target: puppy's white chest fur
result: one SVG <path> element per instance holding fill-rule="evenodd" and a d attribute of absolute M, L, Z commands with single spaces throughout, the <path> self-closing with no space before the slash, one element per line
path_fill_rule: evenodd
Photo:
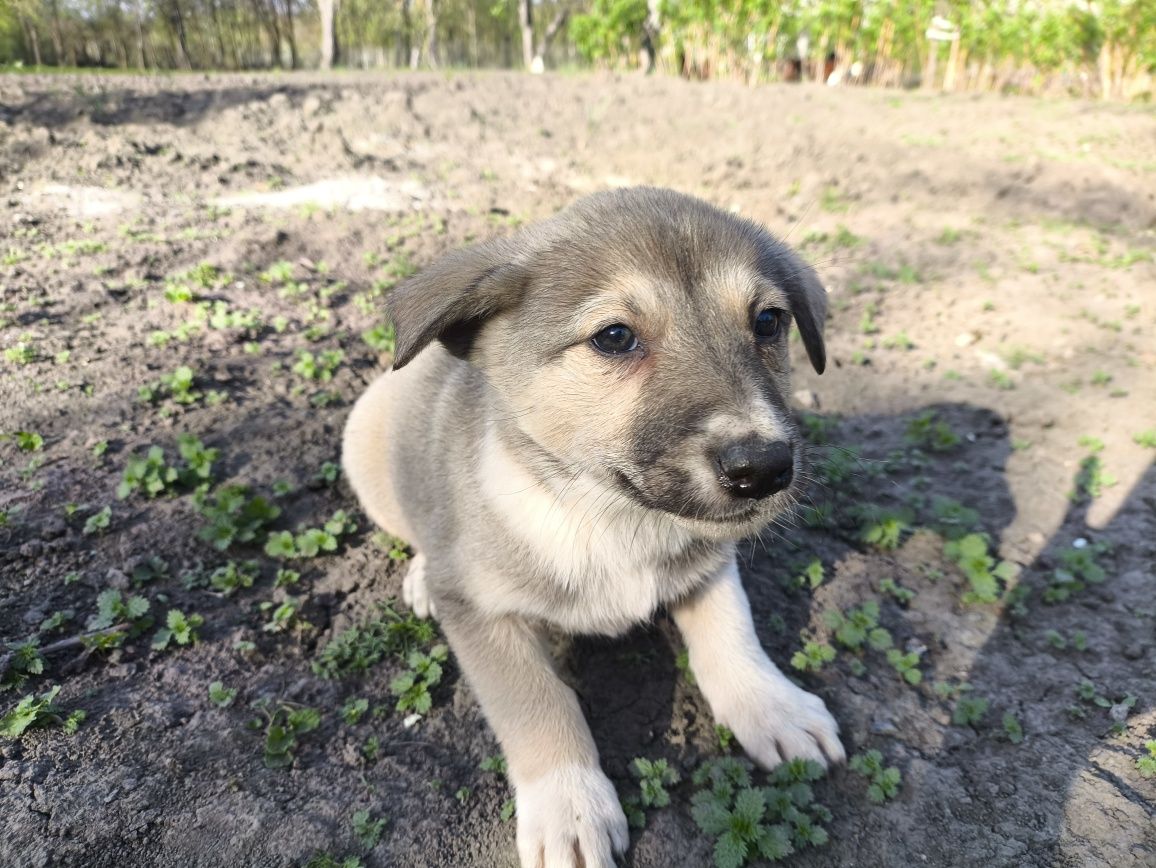
<path fill-rule="evenodd" d="M 587 474 L 541 481 L 516 460 L 492 430 L 481 445 L 479 475 L 484 496 L 498 515 L 525 562 L 488 576 L 475 595 L 478 604 L 492 614 L 533 615 L 573 632 L 618 634 L 651 617 L 659 606 L 691 591 L 725 556 L 723 549 L 685 558 L 696 543 L 689 533 L 661 514 L 644 509 L 619 492 Z"/>

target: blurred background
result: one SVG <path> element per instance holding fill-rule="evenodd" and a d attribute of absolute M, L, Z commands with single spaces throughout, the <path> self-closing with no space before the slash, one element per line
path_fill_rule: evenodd
<path fill-rule="evenodd" d="M 1156 60 L 1156 2 L 1152 0 L 921 0 L 911 3 L 870 0 L 546 0 L 80 0 L 6 0 L 0 7 L 0 62 L 13 66 L 159 69 L 376 68 L 582 68 L 645 69 L 703 79 L 869 83 L 892 87 L 940 87 L 946 90 L 1068 94 L 1109 99 L 1150 100 Z"/>

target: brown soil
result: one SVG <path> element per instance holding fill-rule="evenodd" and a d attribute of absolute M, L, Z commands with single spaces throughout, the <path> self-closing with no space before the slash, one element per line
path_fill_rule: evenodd
<path fill-rule="evenodd" d="M 876 748 L 904 774 L 900 796 L 880 807 L 867 802 L 863 777 L 840 768 L 815 788 L 832 813 L 829 845 L 792 858 L 797 865 L 1156 865 L 1156 782 L 1136 770 L 1144 741 L 1156 737 L 1156 454 L 1132 437 L 1156 426 L 1156 119 L 1149 108 L 785 86 L 756 88 L 627 77 L 493 76 L 0 77 L 0 179 L 6 199 L 0 248 L 0 365 L 0 432 L 39 432 L 42 452 L 0 443 L 0 638 L 25 639 L 55 610 L 75 609 L 75 620 L 43 641 L 78 633 L 105 587 L 131 588 L 133 567 L 157 555 L 170 574 L 142 587 L 155 613 L 174 607 L 206 617 L 196 646 L 150 652 L 147 634 L 110 653 L 53 656 L 44 675 L 0 696 L 5 712 L 25 693 L 61 683 L 58 705 L 88 712 L 75 736 L 50 727 L 0 745 L 0 863 L 7 865 L 295 865 L 317 852 L 360 856 L 367 865 L 476 866 L 513 865 L 513 824 L 498 819 L 507 786 L 478 765 L 497 746 L 452 663 L 429 716 L 407 730 L 388 690 L 402 664 L 385 661 L 360 678 L 322 680 L 309 666 L 329 638 L 399 592 L 402 573 L 361 528 L 335 552 L 301 562 L 301 615 L 314 629 L 267 634 L 259 602 L 285 597 L 259 544 L 235 545 L 228 556 L 262 561 L 257 584 L 230 597 L 184 584 L 178 576 L 228 559 L 196 537 L 201 524 L 188 495 L 116 499 L 126 459 L 191 431 L 221 452 L 214 477 L 267 490 L 284 479 L 279 530 L 356 508 L 345 484 L 317 481 L 323 463 L 336 461 L 344 413 L 383 361 L 358 336 L 379 314 L 354 300 L 377 282 L 460 244 L 551 213 L 583 192 L 625 182 L 674 186 L 760 219 L 811 255 L 832 292 L 828 372 L 820 379 L 798 364 L 797 388 L 812 392 L 832 426 L 817 461 L 856 452 L 849 479 L 816 486 L 814 499 L 836 510 L 824 527 L 784 527 L 743 551 L 748 585 L 766 647 L 786 667 L 804 629 L 826 638 L 822 612 L 876 598 L 897 644 L 924 648 L 922 685 L 906 686 L 877 651 L 856 676 L 853 652 L 801 680 L 828 700 L 853 751 Z M 626 859 L 633 866 L 708 865 L 711 845 L 691 821 L 689 771 L 718 748 L 703 701 L 675 669 L 676 638 L 663 620 L 620 641 L 578 640 L 561 649 L 612 776 L 627 795 L 633 756 L 668 757 L 685 773 L 669 808 L 652 812 Z M 912 525 L 930 526 L 935 495 L 970 506 L 1031 594 L 1023 608 L 963 603 L 966 581 L 929 532 L 908 533 L 894 552 L 862 543 L 855 503 L 909 510 Z M 192 305 L 165 300 L 165 280 L 205 261 L 230 277 L 203 297 L 261 311 L 263 327 L 201 330 L 157 348 L 146 338 L 190 320 Z M 264 768 L 261 735 L 246 728 L 259 697 L 303 703 L 323 711 L 321 728 L 302 737 L 291 769 Z M 1076 539 L 1112 545 L 1099 559 L 1108 579 L 1053 605 L 1041 596 Z M 137 389 L 184 364 L 224 399 L 161 411 L 137 400 Z M 965 681 L 990 707 L 976 726 L 956 726 L 934 683 Z M 1118 480 L 1097 497 L 1069 496 L 1089 447 L 1082 437 L 1101 438 L 1103 468 Z M 912 450 L 908 425 L 931 408 L 962 440 L 946 451 Z M 291 370 L 300 349 L 345 351 L 332 383 L 306 381 Z M 388 819 L 380 844 L 368 851 L 355 839 L 349 816 L 359 808 Z M 288 298 L 258 276 L 284 260 L 304 290 Z M 1139 698 L 1126 716 L 1076 697 L 1085 678 L 1107 699 Z M 828 579 L 812 594 L 790 581 L 813 556 L 822 558 Z M 350 726 L 335 711 L 356 695 L 384 711 Z M 234 706 L 219 710 L 206 696 L 215 679 L 239 690 Z M 905 608 L 880 590 L 885 577 L 917 593 Z M 85 535 L 85 519 L 110 504 L 108 530 Z M 1023 724 L 1023 743 L 1009 742 L 1000 720 L 1009 711 Z M 375 761 L 361 752 L 371 735 L 382 745 Z"/>

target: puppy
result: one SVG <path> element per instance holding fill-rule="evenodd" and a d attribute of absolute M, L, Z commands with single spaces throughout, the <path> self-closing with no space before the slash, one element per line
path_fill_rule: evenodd
<path fill-rule="evenodd" d="M 671 190 L 640 188 L 595 194 L 519 234 L 452 253 L 394 291 L 388 303 L 397 334 L 393 369 L 376 380 L 356 404 L 344 434 L 344 466 L 350 482 L 371 520 L 414 546 L 403 594 L 416 613 L 437 618 L 507 757 L 517 803 L 517 846 L 523 868 L 605 868 L 628 844 L 627 822 L 572 690 L 558 678 L 539 632 L 546 626 L 576 633 L 621 634 L 665 606 L 685 638 L 692 670 L 718 723 L 728 726 L 755 762 L 769 768 L 797 756 L 825 763 L 844 759 L 836 723 L 819 698 L 796 687 L 770 660 L 759 643 L 736 564 L 735 545 L 796 502 L 803 450 L 789 410 L 788 335 L 794 321 L 814 369 L 823 372 L 826 294 L 810 267 L 758 225 Z"/>

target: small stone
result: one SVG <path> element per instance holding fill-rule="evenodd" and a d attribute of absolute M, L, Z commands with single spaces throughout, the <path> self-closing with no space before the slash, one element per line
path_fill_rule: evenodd
<path fill-rule="evenodd" d="M 1127 659 L 1133 661 L 1141 659 L 1144 655 L 1144 648 L 1136 642 L 1125 647 L 1122 652 L 1123 656 Z"/>
<path fill-rule="evenodd" d="M 870 727 L 873 734 L 892 736 L 898 733 L 898 729 L 895 723 L 889 718 L 873 718 Z"/>
<path fill-rule="evenodd" d="M 42 526 L 40 533 L 42 539 L 51 540 L 61 537 L 67 530 L 67 524 L 62 518 L 54 517 L 47 520 Z"/>
<path fill-rule="evenodd" d="M 131 583 L 129 577 L 122 570 L 115 568 L 110 568 L 106 574 L 106 582 L 109 587 L 121 590 L 129 589 Z"/>
<path fill-rule="evenodd" d="M 962 333 L 955 338 L 955 345 L 962 348 L 965 348 L 975 343 L 980 339 L 980 334 L 977 332 L 972 331 L 968 332 Z"/>
<path fill-rule="evenodd" d="M 811 410 L 815 410 L 819 408 L 820 404 L 819 397 L 813 390 L 807 389 L 802 389 L 795 392 L 793 396 L 796 404 L 804 409 Z"/>

